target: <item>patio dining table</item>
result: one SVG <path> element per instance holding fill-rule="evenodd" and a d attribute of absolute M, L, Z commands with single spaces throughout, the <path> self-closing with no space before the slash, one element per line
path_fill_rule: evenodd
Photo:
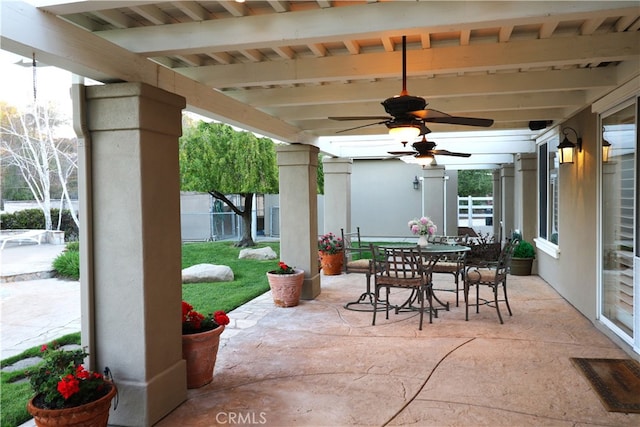
<path fill-rule="evenodd" d="M 436 265 L 444 257 L 467 252 L 471 250 L 470 246 L 460 245 L 455 243 L 435 244 L 430 243 L 430 244 L 420 247 L 421 252 L 430 256 L 437 256 Z M 415 300 L 417 296 L 412 293 L 408 300 L 403 304 L 396 307 L 396 313 L 404 309 L 413 309 L 412 304 Z M 449 304 L 447 301 L 446 303 L 439 299 L 434 290 L 439 290 L 441 289 L 431 289 L 431 294 L 433 298 L 445 311 L 449 311 Z M 433 308 L 435 317 L 438 317 L 438 308 Z"/>
<path fill-rule="evenodd" d="M 430 256 L 438 256 L 438 260 L 444 256 L 449 256 L 453 254 L 470 251 L 470 247 L 453 243 L 451 244 L 431 244 L 420 247 L 421 252 Z M 361 311 L 370 312 L 374 310 L 374 298 L 378 298 L 373 291 L 368 287 L 365 293 L 362 294 L 357 301 L 352 302 L 345 304 L 344 308 L 355 311 Z M 403 309 L 411 309 L 411 304 L 416 297 L 412 294 L 406 302 L 396 307 L 396 311 Z M 442 302 L 435 294 L 431 294 L 441 307 L 449 312 L 449 303 Z M 390 245 L 380 245 L 386 247 L 415 247 L 415 244 L 392 244 Z M 384 309 L 383 305 L 379 310 Z M 437 309 L 436 316 L 437 318 Z"/>

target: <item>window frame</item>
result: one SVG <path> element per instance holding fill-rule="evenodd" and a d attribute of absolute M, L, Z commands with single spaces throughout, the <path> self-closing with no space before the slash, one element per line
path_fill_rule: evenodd
<path fill-rule="evenodd" d="M 537 160 L 537 236 L 534 240 L 536 244 L 536 248 L 554 258 L 558 259 L 560 254 L 559 239 L 559 221 L 560 199 L 559 189 L 560 169 L 558 164 L 557 149 L 559 142 L 559 134 L 557 128 L 541 136 L 537 141 L 536 148 Z M 558 242 L 553 242 L 552 237 L 554 233 L 558 233 Z M 554 230 L 554 218 L 557 228 Z"/>

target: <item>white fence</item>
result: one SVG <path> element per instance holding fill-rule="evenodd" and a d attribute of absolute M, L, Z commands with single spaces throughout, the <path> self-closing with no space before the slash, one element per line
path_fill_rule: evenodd
<path fill-rule="evenodd" d="M 489 226 L 493 226 L 493 197 L 473 197 L 471 196 L 463 197 L 458 196 L 458 225 L 461 226 L 475 228 L 473 227 Z"/>

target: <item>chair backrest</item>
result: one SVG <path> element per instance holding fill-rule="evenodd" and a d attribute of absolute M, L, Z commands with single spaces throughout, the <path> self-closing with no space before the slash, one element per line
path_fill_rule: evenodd
<path fill-rule="evenodd" d="M 498 259 L 498 270 L 502 270 L 508 273 L 511 265 L 511 261 L 516 247 L 517 247 L 520 242 L 520 238 L 516 238 L 512 239 L 507 239 L 506 243 L 502 250 Z"/>
<path fill-rule="evenodd" d="M 432 257 L 422 253 L 420 247 L 416 246 L 400 247 L 390 247 L 370 245 L 374 261 L 374 271 L 376 278 L 401 284 L 403 282 L 410 282 L 414 284 L 426 284 L 425 278 L 431 273 L 437 257 Z"/>
<path fill-rule="evenodd" d="M 435 235 L 429 236 L 428 241 L 432 243 L 439 244 L 448 244 L 451 242 L 461 245 L 467 245 L 469 238 L 468 234 L 463 235 L 454 236 L 440 235 Z"/>
<path fill-rule="evenodd" d="M 353 257 L 354 253 L 362 254 L 363 250 L 361 243 L 360 230 L 357 226 L 355 232 L 345 233 L 343 228 L 341 228 L 341 235 L 344 247 L 344 253 L 345 263 L 351 261 Z"/>
<path fill-rule="evenodd" d="M 503 249 L 502 244 L 493 238 L 489 238 L 484 236 L 474 237 L 468 238 L 466 246 L 471 248 L 466 257 L 467 263 L 469 265 L 476 265 L 481 266 L 488 263 L 495 264 L 499 259 Z"/>

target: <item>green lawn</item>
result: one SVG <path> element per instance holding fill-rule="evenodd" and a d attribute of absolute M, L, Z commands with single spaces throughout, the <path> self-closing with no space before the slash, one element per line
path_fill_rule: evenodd
<path fill-rule="evenodd" d="M 202 263 L 208 263 L 220 265 L 228 265 L 234 272 L 234 282 L 186 284 L 182 286 L 183 299 L 193 305 L 196 310 L 206 314 L 219 310 L 229 312 L 269 290 L 269 286 L 266 277 L 266 272 L 276 268 L 279 260 L 262 261 L 238 259 L 241 248 L 234 247 L 233 242 L 222 241 L 218 242 L 190 243 L 183 245 L 182 262 L 183 268 Z M 31 395 L 31 389 L 28 382 L 15 382 L 26 377 L 26 370 L 22 370 L 9 373 L 1 373 L 0 378 L 1 393 L 0 398 L 0 427 L 15 427 L 31 418 L 26 409 L 26 404 Z M 0 361 L 0 366 L 4 367 L 14 363 L 18 360 L 38 355 L 41 346 L 36 346 L 16 356 Z M 80 333 L 62 337 L 56 341 L 61 344 L 70 343 L 80 344 Z M 256 248 L 271 246 L 279 255 L 279 242 L 260 243 Z"/>
<path fill-rule="evenodd" d="M 276 268 L 279 260 L 260 261 L 256 260 L 238 259 L 240 248 L 234 247 L 232 242 L 219 242 L 193 243 L 183 245 L 182 262 L 183 268 L 202 263 L 207 263 L 230 266 L 234 274 L 234 282 L 226 282 L 187 284 L 182 285 L 183 299 L 193 305 L 196 310 L 203 313 L 211 313 L 218 310 L 230 311 L 238 307 L 269 290 L 266 272 Z M 256 248 L 271 246 L 279 255 L 279 242 L 260 243 Z"/>

